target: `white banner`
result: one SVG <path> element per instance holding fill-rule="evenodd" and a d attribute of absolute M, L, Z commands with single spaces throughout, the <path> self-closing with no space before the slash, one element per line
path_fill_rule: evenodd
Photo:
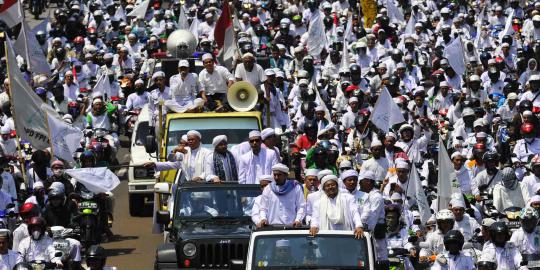
<path fill-rule="evenodd" d="M 10 40 L 7 40 L 8 48 L 7 62 L 8 64 L 8 71 L 11 88 L 11 94 L 12 110 L 17 134 L 22 139 L 30 142 L 33 148 L 42 150 L 49 147 L 49 139 L 44 110 L 55 117 L 60 118 L 56 111 L 50 106 L 43 102 L 26 82 L 17 65 L 13 47 Z"/>
<path fill-rule="evenodd" d="M 120 5 L 117 9 L 113 17 L 119 21 L 126 21 L 126 15 L 124 10 L 122 6 Z"/>
<path fill-rule="evenodd" d="M 14 48 L 16 53 L 24 57 L 29 69 L 35 74 L 40 74 L 51 75 L 51 70 L 41 46 L 38 42 L 33 31 L 28 31 L 28 26 L 26 22 L 23 22 L 18 38 L 14 44 Z"/>
<path fill-rule="evenodd" d="M 514 13 L 514 9 L 512 9 L 511 13 L 508 15 L 507 20 L 505 24 L 505 28 L 499 34 L 499 43 L 502 43 L 502 40 L 505 35 L 511 35 L 515 32 L 512 26 L 512 21 Z"/>
<path fill-rule="evenodd" d="M 413 162 L 411 170 L 407 190 L 407 198 L 413 198 L 418 206 L 418 211 L 419 211 L 422 224 L 426 224 L 428 220 L 431 216 L 430 207 L 424 190 L 421 181 L 414 163 Z"/>
<path fill-rule="evenodd" d="M 92 167 L 94 168 L 89 168 L 69 169 L 65 172 L 72 177 L 78 182 L 82 183 L 87 189 L 95 193 L 102 193 L 111 191 L 115 189 L 120 183 L 119 178 L 111 171 L 106 167 Z"/>
<path fill-rule="evenodd" d="M 450 65 L 457 75 L 462 76 L 466 69 L 464 53 L 464 49 L 460 37 L 458 37 L 444 49 L 444 57 L 447 58 Z"/>
<path fill-rule="evenodd" d="M 379 97 L 376 103 L 370 118 L 370 121 L 386 133 L 394 125 L 405 121 L 400 109 L 394 101 L 387 89 L 383 88 Z"/>
<path fill-rule="evenodd" d="M 82 131 L 75 127 L 69 125 L 63 121 L 59 119 L 54 117 L 47 113 L 48 125 L 51 139 L 51 143 L 52 151 L 57 157 L 67 161 L 74 162 L 73 155 L 76 151 L 80 145 L 80 141 L 84 138 Z"/>
<path fill-rule="evenodd" d="M 396 6 L 394 0 L 387 0 L 387 9 L 388 15 L 391 20 L 391 22 L 398 24 L 400 24 L 404 22 L 404 15 L 400 9 Z"/>
<path fill-rule="evenodd" d="M 110 93 L 111 91 L 109 79 L 107 75 L 103 74 L 98 80 L 92 91 L 92 95 L 95 96 L 105 96 L 106 93 L 107 95 L 107 99 L 111 99 Z"/>
<path fill-rule="evenodd" d="M 23 18 L 19 1 L 23 1 L 21 0 L 4 0 L 2 5 L 0 5 L 0 19 L 1 19 L 6 23 L 9 28 L 13 27 L 17 24 L 23 21 Z"/>

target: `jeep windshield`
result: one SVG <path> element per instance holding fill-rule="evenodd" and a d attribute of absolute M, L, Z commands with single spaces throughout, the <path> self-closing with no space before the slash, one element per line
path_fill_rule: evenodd
<path fill-rule="evenodd" d="M 280 235 L 262 235 L 255 238 L 253 262 L 252 269 L 369 269 L 367 244 L 365 239 L 355 239 L 351 231 L 351 235 L 324 235 L 320 234 L 315 237 L 300 234 L 292 235 L 288 234 Z"/>
<path fill-rule="evenodd" d="M 206 148 L 212 148 L 212 142 L 213 138 L 219 135 L 225 135 L 227 136 L 229 148 L 246 140 L 250 131 L 259 129 L 258 119 L 255 117 L 202 117 L 198 118 L 179 118 L 170 120 L 167 142 L 167 153 L 169 153 L 177 146 L 182 135 L 186 134 L 190 130 L 196 130 L 200 132 L 202 136 L 201 145 Z"/>
<path fill-rule="evenodd" d="M 255 197 L 261 194 L 261 190 L 258 186 L 252 185 L 245 187 L 231 186 L 230 188 L 222 184 L 213 188 L 211 183 L 208 187 L 181 189 L 177 197 L 177 201 L 175 205 L 175 221 L 202 222 L 209 220 L 250 220 L 252 209 Z"/>

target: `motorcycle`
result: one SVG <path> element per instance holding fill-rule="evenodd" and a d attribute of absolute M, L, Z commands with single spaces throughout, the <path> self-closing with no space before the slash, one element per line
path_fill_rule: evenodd
<path fill-rule="evenodd" d="M 502 211 L 500 221 L 504 221 L 505 222 L 512 233 L 521 227 L 521 225 L 519 217 L 521 211 L 520 207 L 519 207 L 514 206 L 507 208 Z"/>
<path fill-rule="evenodd" d="M 481 196 L 480 210 L 483 216 L 486 217 L 493 218 L 497 218 L 499 214 L 497 210 L 494 206 L 493 204 L 493 200 L 492 189 L 484 188 L 480 188 L 480 198 Z"/>
<path fill-rule="evenodd" d="M 70 254 L 72 247 L 70 241 L 65 238 L 71 237 L 73 233 L 73 229 L 67 228 L 67 229 L 61 226 L 54 226 L 50 228 L 52 233 L 53 242 L 53 246 L 55 250 L 55 254 L 58 254 L 58 256 L 61 260 L 63 265 L 66 266 L 70 264 Z"/>
<path fill-rule="evenodd" d="M 78 230 L 80 234 L 80 240 L 83 247 L 87 248 L 92 245 L 101 243 L 101 236 L 103 231 L 101 217 L 102 216 L 100 204 L 95 194 L 87 189 L 83 186 L 80 192 L 80 201 L 78 205 L 79 214 L 77 220 L 79 226 Z"/>
<path fill-rule="evenodd" d="M 86 145 L 91 147 L 95 149 L 101 148 L 103 152 L 103 156 L 108 163 L 112 163 L 116 161 L 116 149 L 114 146 L 114 142 L 109 141 L 106 137 L 109 133 L 109 131 L 105 129 L 101 128 L 95 128 L 91 130 L 87 129 L 86 133 L 87 141 Z"/>
<path fill-rule="evenodd" d="M 407 249 L 403 248 L 388 248 L 388 252 L 389 268 L 391 270 L 409 270 L 410 267 L 408 267 L 406 261 L 409 255 L 409 251 Z"/>

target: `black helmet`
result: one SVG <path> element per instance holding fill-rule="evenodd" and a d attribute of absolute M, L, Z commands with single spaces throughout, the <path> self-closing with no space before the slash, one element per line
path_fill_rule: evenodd
<path fill-rule="evenodd" d="M 500 158 L 498 153 L 494 151 L 489 151 L 485 153 L 482 158 L 483 162 L 494 161 L 498 161 L 499 159 Z"/>
<path fill-rule="evenodd" d="M 388 85 L 391 86 L 395 86 L 395 87 L 399 86 L 400 82 L 400 78 L 398 76 L 394 75 L 393 75 L 389 78 L 389 82 Z"/>
<path fill-rule="evenodd" d="M 33 270 L 32 264 L 31 266 L 29 263 L 25 262 L 20 262 L 15 265 L 14 266 L 12 270 Z"/>
<path fill-rule="evenodd" d="M 511 46 L 512 46 L 513 40 L 512 36 L 510 35 L 505 35 L 502 39 L 502 43 L 507 43 Z"/>
<path fill-rule="evenodd" d="M 302 115 L 307 115 L 309 111 L 313 111 L 315 110 L 316 104 L 314 102 L 310 101 L 311 102 L 306 102 L 302 103 L 301 110 Z"/>
<path fill-rule="evenodd" d="M 482 260 L 484 261 L 479 261 L 477 264 L 477 269 L 491 269 L 495 270 L 497 268 L 497 264 L 496 261 L 488 261 Z"/>
<path fill-rule="evenodd" d="M 519 108 L 519 110 L 522 114 L 525 111 L 532 111 L 533 104 L 532 103 L 530 100 L 522 100 L 524 101 L 520 101 Z"/>
<path fill-rule="evenodd" d="M 360 75 L 361 73 L 361 69 L 359 65 L 355 64 L 354 64 L 350 66 L 349 69 L 351 75 L 356 75 L 354 74 Z"/>
<path fill-rule="evenodd" d="M 494 223 L 490 226 L 489 231 L 492 241 L 496 246 L 504 246 L 507 241 L 508 241 L 510 236 L 509 233 L 509 229 L 505 222 L 504 222 L 499 221 Z M 497 237 L 499 235 L 504 235 L 504 241 L 503 241 Z"/>
<path fill-rule="evenodd" d="M 98 245 L 92 245 L 86 252 L 86 257 L 89 258 L 106 258 L 105 249 L 102 247 Z"/>
<path fill-rule="evenodd" d="M 304 131 L 315 129 L 316 131 L 318 127 L 316 122 L 314 121 L 316 120 L 309 120 L 305 122 L 304 127 Z"/>
<path fill-rule="evenodd" d="M 66 52 L 64 48 L 60 47 L 56 49 L 55 52 L 55 57 L 58 58 L 63 58 L 66 54 Z"/>
<path fill-rule="evenodd" d="M 357 127 L 363 124 L 364 124 L 364 117 L 361 115 L 357 115 L 359 116 L 356 116 L 354 123 L 355 127 Z"/>
<path fill-rule="evenodd" d="M 49 199 L 54 198 L 64 198 L 65 194 L 64 190 L 63 190 L 56 188 L 52 188 L 48 193 L 48 195 Z"/>
<path fill-rule="evenodd" d="M 444 244 L 446 245 L 452 243 L 456 243 L 461 247 L 463 246 L 464 242 L 464 237 L 462 233 L 458 230 L 451 230 L 447 232 L 444 237 Z"/>

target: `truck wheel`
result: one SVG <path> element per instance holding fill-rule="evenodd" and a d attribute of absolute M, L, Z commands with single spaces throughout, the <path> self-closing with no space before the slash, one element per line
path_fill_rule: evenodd
<path fill-rule="evenodd" d="M 130 215 L 133 216 L 140 216 L 143 210 L 144 206 L 144 196 L 137 194 L 129 194 L 129 207 Z"/>

